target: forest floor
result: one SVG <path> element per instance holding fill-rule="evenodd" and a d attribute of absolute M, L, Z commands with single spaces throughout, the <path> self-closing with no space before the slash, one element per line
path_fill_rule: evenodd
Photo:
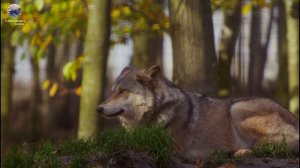
<path fill-rule="evenodd" d="M 47 141 L 36 144 L 26 144 L 10 149 L 7 155 L 3 159 L 1 156 L 1 167 L 11 168 L 20 167 L 24 168 L 39 167 L 89 167 L 102 168 L 106 167 L 115 168 L 152 168 L 156 167 L 161 168 L 299 168 L 299 157 L 294 155 L 288 147 L 284 140 L 278 144 L 271 144 L 267 142 L 256 147 L 253 150 L 248 156 L 240 157 L 233 157 L 224 151 L 218 150 L 214 151 L 209 157 L 202 161 L 195 164 L 184 163 L 172 155 L 172 141 L 171 134 L 164 129 L 159 127 L 151 128 L 140 128 L 129 132 L 123 129 L 119 129 L 103 131 L 88 139 L 74 139 L 64 140 L 59 143 L 55 143 Z"/>
<path fill-rule="evenodd" d="M 266 158 L 254 158 L 252 162 L 252 164 L 248 165 L 237 165 L 238 168 L 299 168 L 299 158 L 291 159 L 284 159 Z"/>
<path fill-rule="evenodd" d="M 225 163 L 218 167 L 221 168 L 299 168 L 299 158 L 287 159 L 266 158 L 265 158 L 253 158 L 251 162 L 249 163 Z"/>

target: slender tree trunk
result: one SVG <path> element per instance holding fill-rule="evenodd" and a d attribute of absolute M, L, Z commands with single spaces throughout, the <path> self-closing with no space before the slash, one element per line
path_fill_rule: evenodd
<path fill-rule="evenodd" d="M 261 11 L 260 7 L 256 6 L 254 6 L 252 11 L 251 28 L 250 47 L 250 56 L 249 75 L 248 86 L 250 95 L 256 95 L 260 92 L 261 88 L 261 82 L 259 79 L 259 73 L 264 73 L 260 71 L 259 65 L 261 60 L 260 59 L 262 55 L 261 52 L 261 25 Z"/>
<path fill-rule="evenodd" d="M 174 82 L 183 88 L 191 91 L 195 91 L 210 95 L 214 95 L 216 91 L 216 74 L 217 62 L 214 44 L 214 40 L 211 5 L 210 0 L 185 0 L 187 1 L 169 0 L 171 25 L 171 31 L 173 54 L 173 78 Z"/>
<path fill-rule="evenodd" d="M 231 80 L 232 82 L 230 70 L 231 68 L 232 57 L 234 56 L 235 52 L 236 40 L 237 42 L 240 27 L 241 23 L 241 8 L 242 0 L 239 0 L 233 10 L 228 10 L 224 11 L 224 26 L 222 32 L 221 42 L 219 54 L 218 67 L 218 86 L 219 91 L 218 95 L 222 97 L 226 97 L 230 95 L 231 93 Z"/>
<path fill-rule="evenodd" d="M 287 108 L 288 108 L 289 104 L 289 98 L 288 71 L 288 67 L 287 46 L 287 40 L 286 36 L 287 32 L 286 27 L 286 16 L 285 5 L 283 0 L 276 0 L 274 3 L 278 10 L 278 19 L 277 17 L 278 30 L 277 34 L 278 40 L 278 55 L 279 71 L 276 84 L 276 96 L 275 94 L 276 99 L 279 103 Z"/>
<path fill-rule="evenodd" d="M 287 21 L 287 38 L 288 62 L 289 84 L 289 110 L 294 113 L 299 114 L 299 17 L 297 18 L 293 18 L 291 14 L 293 13 L 293 6 L 299 6 L 299 2 L 295 1 L 287 0 L 285 2 Z M 293 5 L 293 3 L 295 4 L 297 5 Z"/>
<path fill-rule="evenodd" d="M 52 125 L 54 118 L 53 112 L 55 105 L 54 105 L 52 100 L 51 99 L 48 95 L 48 92 L 44 91 L 45 92 L 42 92 L 43 107 L 42 111 L 43 111 L 42 115 L 43 131 L 43 137 L 47 137 L 52 136 L 48 133 L 50 133 L 50 130 L 52 130 Z M 47 62 L 46 69 L 46 76 L 47 80 L 54 81 L 55 81 L 57 74 L 57 73 L 55 70 L 55 47 L 53 43 L 51 43 L 48 48 Z"/>
<path fill-rule="evenodd" d="M 250 56 L 249 77 L 248 83 L 249 91 L 250 95 L 257 95 L 261 96 L 264 95 L 262 87 L 262 83 L 264 75 L 264 71 L 267 58 L 267 50 L 269 45 L 273 21 L 274 12 L 274 8 L 270 9 L 271 15 L 270 20 L 267 29 L 267 33 L 266 38 L 264 43 L 262 43 L 262 38 L 261 17 L 261 10 L 259 6 L 254 6 L 253 8 L 252 15 L 250 45 Z"/>
<path fill-rule="evenodd" d="M 38 125 L 39 114 L 41 102 L 41 97 L 40 78 L 39 76 L 40 72 L 39 68 L 39 64 L 35 58 L 32 57 L 30 58 L 32 71 L 33 75 L 32 92 L 30 104 L 30 109 L 29 109 L 31 121 L 30 120 L 31 128 L 31 141 L 34 142 L 38 139 L 40 131 Z"/>
<path fill-rule="evenodd" d="M 88 12 L 88 17 L 87 34 L 85 44 L 85 60 L 83 68 L 83 74 L 82 87 L 83 87 L 80 105 L 79 125 L 78 132 L 78 138 L 88 137 L 92 135 L 96 130 L 97 126 L 97 114 L 95 109 L 103 95 L 105 74 L 109 47 L 110 23 L 110 13 L 111 1 L 109 0 L 97 1 L 99 0 L 90 0 L 88 6 L 89 14 Z"/>
<path fill-rule="evenodd" d="M 10 139 L 10 128 L 9 117 L 11 112 L 12 98 L 13 75 L 14 73 L 14 48 L 9 44 L 9 40 L 6 39 L 5 41 L 1 39 L 1 155 L 5 151 Z"/>

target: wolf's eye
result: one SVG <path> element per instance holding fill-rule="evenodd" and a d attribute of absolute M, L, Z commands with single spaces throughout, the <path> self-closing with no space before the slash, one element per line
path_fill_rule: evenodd
<path fill-rule="evenodd" d="M 128 92 L 128 90 L 126 89 L 120 89 L 118 93 L 121 94 Z"/>

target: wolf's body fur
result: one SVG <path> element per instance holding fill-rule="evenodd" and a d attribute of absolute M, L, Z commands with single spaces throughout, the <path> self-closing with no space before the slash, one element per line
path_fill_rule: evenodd
<path fill-rule="evenodd" d="M 154 66 L 143 72 L 130 68 L 125 68 L 121 74 L 114 83 L 111 97 L 99 106 L 97 110 L 107 117 L 117 116 L 120 120 L 123 126 L 128 128 L 156 123 L 162 124 L 171 131 L 175 144 L 178 155 L 190 159 L 200 159 L 207 156 L 216 149 L 221 149 L 229 152 L 233 152 L 242 149 L 251 149 L 255 144 L 259 144 L 267 139 L 275 143 L 281 141 L 284 136 L 287 143 L 295 153 L 299 153 L 299 121 L 296 117 L 281 106 L 273 101 L 265 98 L 251 97 L 253 98 L 227 99 L 218 99 L 207 97 L 197 93 L 186 92 L 176 86 L 161 75 L 159 67 Z"/>

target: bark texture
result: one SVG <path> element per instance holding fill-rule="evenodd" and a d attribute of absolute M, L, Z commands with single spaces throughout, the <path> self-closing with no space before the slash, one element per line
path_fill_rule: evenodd
<path fill-rule="evenodd" d="M 173 54 L 173 62 L 174 66 L 173 71 L 173 79 L 175 83 L 186 90 L 195 91 L 211 95 L 215 95 L 216 89 L 216 74 L 217 62 L 214 44 L 214 39 L 212 19 L 211 3 L 210 0 L 170 0 L 169 3 L 171 26 L 171 31 Z"/>
<path fill-rule="evenodd" d="M 276 0 L 274 3 L 278 10 L 278 19 L 277 17 L 278 30 L 277 35 L 278 33 L 278 55 L 279 71 L 277 80 L 276 85 L 276 93 L 275 97 L 278 102 L 282 105 L 287 108 L 289 107 L 289 101 L 288 80 L 288 67 L 287 46 L 287 40 L 286 36 L 287 32 L 286 25 L 286 16 L 285 5 L 283 0 Z"/>
<path fill-rule="evenodd" d="M 9 115 L 10 117 L 12 102 L 12 88 L 13 84 L 14 64 L 14 50 L 12 46 L 10 45 L 8 40 L 5 40 L 5 41 L 1 39 L 1 153 L 5 151 L 9 140 L 10 134 Z"/>
<path fill-rule="evenodd" d="M 99 0 L 89 0 L 88 3 L 88 17 L 87 34 L 85 42 L 84 54 L 85 58 L 83 69 L 82 92 L 80 104 L 79 124 L 78 133 L 78 138 L 88 137 L 93 134 L 96 130 L 97 126 L 97 117 L 96 108 L 103 94 L 105 74 L 106 68 L 108 51 L 109 47 L 110 23 L 110 11 L 111 1 L 109 0 L 97 1 Z"/>
<path fill-rule="evenodd" d="M 289 84 L 289 110 L 294 113 L 299 114 L 299 17 L 292 17 L 296 15 L 294 14 L 293 16 L 293 7 L 298 6 L 299 6 L 299 1 L 289 1 L 285 1 L 285 2 L 287 21 L 287 38 L 288 62 Z M 298 12 L 299 14 L 299 9 Z"/>
<path fill-rule="evenodd" d="M 137 32 L 137 33 L 133 35 L 133 50 L 132 65 L 135 67 L 140 69 L 147 68 L 155 64 L 162 66 L 162 45 L 163 41 L 162 34 L 151 32 Z"/>

